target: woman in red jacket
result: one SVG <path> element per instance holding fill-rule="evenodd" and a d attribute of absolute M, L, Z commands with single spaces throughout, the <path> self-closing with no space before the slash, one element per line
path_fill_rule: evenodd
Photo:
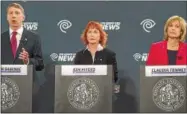
<path fill-rule="evenodd" d="M 186 37 L 186 29 L 187 25 L 185 21 L 182 17 L 176 16 L 171 16 L 167 21 L 164 28 L 164 40 L 159 42 L 153 43 L 151 46 L 146 65 L 187 65 L 187 46 L 184 42 Z"/>

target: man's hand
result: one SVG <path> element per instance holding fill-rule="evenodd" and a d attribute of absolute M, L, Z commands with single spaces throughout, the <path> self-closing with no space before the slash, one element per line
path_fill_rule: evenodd
<path fill-rule="evenodd" d="M 22 59 L 24 64 L 28 64 L 29 62 L 29 55 L 27 51 L 23 48 L 22 47 L 22 51 L 19 55 L 19 59 Z"/>

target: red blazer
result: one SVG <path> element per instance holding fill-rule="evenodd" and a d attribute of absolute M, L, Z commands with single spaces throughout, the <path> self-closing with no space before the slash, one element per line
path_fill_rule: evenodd
<path fill-rule="evenodd" d="M 167 46 L 167 41 L 162 41 L 154 43 L 151 46 L 150 50 L 146 64 L 147 65 L 168 65 L 168 61 Z M 181 42 L 180 41 L 179 48 L 177 55 L 176 65 L 187 65 L 187 45 L 185 43 Z"/>

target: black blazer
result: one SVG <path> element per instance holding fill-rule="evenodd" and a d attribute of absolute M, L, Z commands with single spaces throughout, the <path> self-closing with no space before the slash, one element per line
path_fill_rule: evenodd
<path fill-rule="evenodd" d="M 41 45 L 41 40 L 38 34 L 28 31 L 24 29 L 22 35 L 19 46 L 16 53 L 16 57 L 14 58 L 12 53 L 11 46 L 9 31 L 7 31 L 1 34 L 1 64 L 23 64 L 23 62 L 20 58 L 19 60 L 19 55 L 22 50 L 24 47 L 29 54 L 29 64 L 33 65 L 34 69 L 37 71 L 39 71 L 43 69 L 44 67 L 42 54 Z"/>
<path fill-rule="evenodd" d="M 91 54 L 87 49 L 84 49 L 76 53 L 75 59 L 74 60 L 74 64 L 84 64 L 82 65 L 87 64 L 102 64 L 111 65 L 113 66 L 114 74 L 114 81 L 116 82 L 118 80 L 118 76 L 117 63 L 115 55 L 116 55 L 115 53 L 110 50 L 106 48 L 102 49 L 104 50 L 98 51 L 97 51 L 95 55 L 95 59 L 94 62 L 93 62 Z"/>

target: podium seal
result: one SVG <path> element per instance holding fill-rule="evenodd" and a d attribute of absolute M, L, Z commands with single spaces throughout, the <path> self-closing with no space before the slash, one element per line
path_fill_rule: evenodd
<path fill-rule="evenodd" d="M 68 99 L 71 105 L 75 108 L 81 110 L 88 110 L 92 108 L 94 106 L 95 106 L 98 101 L 99 97 L 99 89 L 95 82 L 92 80 L 88 78 L 86 78 L 82 77 L 84 78 L 79 78 L 73 81 L 70 85 L 67 93 Z"/>
<path fill-rule="evenodd" d="M 173 78 L 164 78 L 160 80 L 155 84 L 155 86 L 153 88 L 153 100 L 157 107 L 165 111 L 169 112 L 173 112 L 180 108 L 183 104 L 185 100 L 185 92 L 184 88 L 181 83 L 177 80 Z"/>
<path fill-rule="evenodd" d="M 20 94 L 18 85 L 11 79 L 9 78 L 2 77 L 1 80 L 1 108 L 2 110 L 6 110 L 12 107 L 16 104 L 19 99 Z"/>

